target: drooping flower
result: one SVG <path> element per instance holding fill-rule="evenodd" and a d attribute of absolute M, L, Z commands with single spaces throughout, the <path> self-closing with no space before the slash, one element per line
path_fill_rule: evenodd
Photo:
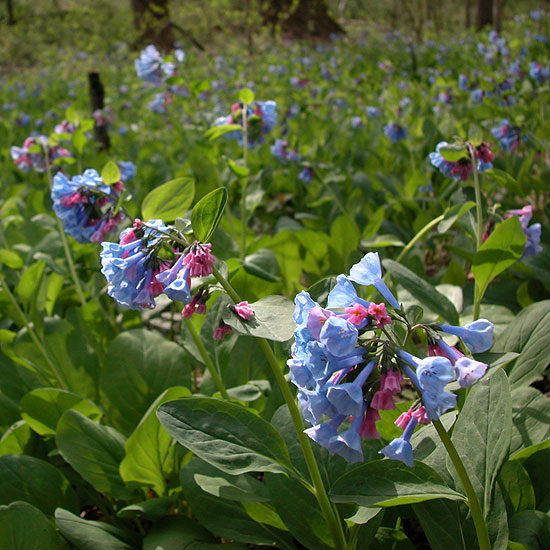
<path fill-rule="evenodd" d="M 117 163 L 120 173 L 120 177 L 121 181 L 125 183 L 132 180 L 136 174 L 136 168 L 135 164 L 130 161 L 118 161 Z"/>
<path fill-rule="evenodd" d="M 157 85 L 161 83 L 163 79 L 173 76 L 175 69 L 174 63 L 166 63 L 154 45 L 149 45 L 140 53 L 140 57 L 134 61 L 136 72 L 139 78 L 147 82 Z"/>
<path fill-rule="evenodd" d="M 506 118 L 500 121 L 500 126 L 491 130 L 494 137 L 498 139 L 500 148 L 505 151 L 510 152 L 516 151 L 516 150 L 524 139 L 521 135 L 521 127 L 517 126 L 511 126 L 510 123 Z"/>
<path fill-rule="evenodd" d="M 384 128 L 384 133 L 392 143 L 396 143 L 401 140 L 405 139 L 407 136 L 407 129 L 395 122 L 389 122 Z"/>
<path fill-rule="evenodd" d="M 465 148 L 463 157 L 456 161 L 450 161 L 445 159 L 441 153 L 441 149 L 449 145 L 445 140 L 437 144 L 435 152 L 430 153 L 429 157 L 432 165 L 437 168 L 446 177 L 467 181 L 472 171 L 472 163 Z M 479 173 L 492 168 L 492 162 L 494 155 L 485 141 L 476 148 L 475 153 L 477 161 L 477 169 Z"/>
<path fill-rule="evenodd" d="M 25 173 L 31 169 L 41 173 L 46 171 L 46 161 L 50 166 L 57 158 L 67 158 L 72 157 L 71 153 L 58 145 L 52 146 L 48 144 L 48 137 L 41 135 L 28 137 L 24 142 L 22 147 L 12 146 L 10 150 L 11 157 L 18 168 Z"/>
<path fill-rule="evenodd" d="M 378 452 L 391 459 L 400 461 L 410 467 L 414 466 L 413 450 L 410 443 L 410 439 L 418 423 L 417 418 L 411 418 L 408 423 L 401 437 L 395 439 L 388 445 Z"/>
<path fill-rule="evenodd" d="M 59 172 L 54 176 L 51 192 L 54 210 L 58 218 L 62 221 L 65 232 L 81 243 L 94 242 L 98 243 L 104 241 L 106 233 L 115 231 L 124 217 L 122 213 L 117 213 L 115 208 L 122 190 L 122 181 L 112 186 L 105 185 L 98 172 L 93 169 L 88 169 L 80 176 L 75 176 L 71 181 L 63 172 Z"/>
<path fill-rule="evenodd" d="M 270 149 L 273 155 L 283 163 L 290 162 L 296 162 L 300 161 L 301 157 L 296 151 L 288 149 L 288 143 L 286 140 L 276 139 L 275 143 L 271 147 Z"/>
<path fill-rule="evenodd" d="M 487 351 L 491 348 L 493 342 L 494 326 L 491 322 L 486 319 L 479 319 L 475 321 L 467 324 L 463 327 L 442 324 L 438 325 L 440 329 L 447 333 L 460 337 L 464 343 L 472 353 L 481 353 Z"/>
<path fill-rule="evenodd" d="M 232 327 L 226 324 L 222 321 L 221 320 L 218 326 L 215 330 L 213 336 L 214 339 L 219 340 L 224 340 L 225 336 L 233 333 Z"/>

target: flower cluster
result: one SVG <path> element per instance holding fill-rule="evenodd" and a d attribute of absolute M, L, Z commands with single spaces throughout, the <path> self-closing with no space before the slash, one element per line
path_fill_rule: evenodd
<path fill-rule="evenodd" d="M 276 139 L 275 143 L 270 147 L 270 149 L 273 155 L 282 162 L 285 163 L 288 161 L 293 162 L 300 162 L 301 157 L 296 151 L 288 149 L 288 143 L 286 140 Z"/>
<path fill-rule="evenodd" d="M 435 152 L 430 153 L 429 157 L 432 165 L 437 168 L 446 177 L 467 181 L 473 169 L 471 160 L 466 149 L 463 157 L 456 161 L 447 161 L 441 153 L 440 150 L 450 144 L 444 141 L 437 144 Z M 493 168 L 492 162 L 494 159 L 494 155 L 490 149 L 488 143 L 483 142 L 475 148 L 475 155 L 477 162 L 477 171 L 480 172 Z"/>
<path fill-rule="evenodd" d="M 326 309 L 322 307 L 305 291 L 296 296 L 294 318 L 296 325 L 292 356 L 287 362 L 292 382 L 298 387 L 298 397 L 305 419 L 313 425 L 305 431 L 308 436 L 334 454 L 338 454 L 351 463 L 363 460 L 361 438 L 380 438 L 376 426 L 380 410 L 396 409 L 394 397 L 400 393 L 406 376 L 419 393 L 419 400 L 395 422 L 405 432 L 380 452 L 386 456 L 413 466 L 413 452 L 409 440 L 418 423 L 427 424 L 456 405 L 456 395 L 446 390 L 446 385 L 456 378 L 461 387 L 469 387 L 485 374 L 487 365 L 469 357 L 447 344 L 439 335 L 443 332 L 460 337 L 464 345 L 473 353 L 487 351 L 492 346 L 493 324 L 483 319 L 462 327 L 440 324 L 411 326 L 396 299 L 383 280 L 378 253 L 369 253 L 351 268 L 349 276 L 339 275 L 335 287 L 329 292 Z M 427 357 L 421 359 L 404 350 L 403 345 L 396 343 L 385 327 L 398 322 L 406 326 L 409 334 L 416 330 L 426 330 L 430 344 Z M 369 302 L 359 297 L 353 283 L 375 287 L 391 307 L 389 312 L 385 303 Z"/>
<path fill-rule="evenodd" d="M 98 243 L 103 241 L 107 233 L 116 230 L 124 215 L 115 211 L 123 186 L 122 180 L 111 186 L 105 185 L 99 173 L 93 169 L 88 169 L 82 174 L 70 179 L 62 172 L 58 172 L 54 177 L 51 192 L 54 210 L 58 218 L 62 221 L 65 232 L 81 243 L 94 242 Z"/>
<path fill-rule="evenodd" d="M 139 78 L 158 86 L 164 79 L 169 78 L 175 74 L 175 67 L 173 63 L 169 62 L 165 62 L 161 55 L 154 45 L 148 45 L 140 54 L 140 58 L 134 61 L 136 72 Z"/>
<path fill-rule="evenodd" d="M 500 148 L 505 151 L 510 152 L 514 152 L 525 139 L 521 135 L 521 128 L 518 126 L 511 126 L 509 120 L 505 119 L 500 122 L 500 126 L 491 130 L 493 136 L 498 139 Z"/>
<path fill-rule="evenodd" d="M 542 246 L 540 245 L 541 235 L 541 223 L 536 223 L 529 225 L 533 213 L 533 209 L 531 205 L 527 205 L 520 209 L 510 210 L 505 215 L 505 219 L 515 215 L 519 217 L 520 222 L 527 239 L 522 258 L 527 258 L 535 256 L 542 251 Z"/>
<path fill-rule="evenodd" d="M 277 113 L 276 109 L 277 105 L 275 101 L 270 100 L 265 102 L 259 101 L 247 106 L 247 122 L 248 146 L 251 147 L 264 143 L 264 136 L 273 130 L 277 122 Z M 235 124 L 242 125 L 243 113 L 244 104 L 236 103 L 232 106 L 230 115 L 216 119 L 215 124 L 217 126 L 228 124 Z M 243 142 L 243 132 L 238 130 L 225 134 L 225 138 L 237 140 L 242 147 Z"/>
<path fill-rule="evenodd" d="M 174 229 L 165 225 L 162 220 L 150 220 L 146 223 L 136 220 L 133 227 L 125 230 L 121 233 L 119 243 L 103 242 L 101 255 L 102 271 L 109 284 L 108 294 L 120 304 L 131 309 L 154 308 L 156 297 L 163 293 L 172 300 L 187 304 L 181 313 L 184 317 L 189 318 L 195 313 L 205 313 L 206 309 L 205 303 L 209 293 L 203 288 L 191 297 L 190 277 L 202 277 L 210 275 L 215 258 L 210 251 L 212 245 L 196 242 L 185 248 L 178 241 L 174 240 Z"/>
<path fill-rule="evenodd" d="M 10 154 L 17 167 L 23 172 L 28 172 L 31 168 L 37 172 L 45 172 L 47 167 L 46 161 L 50 166 L 55 159 L 72 157 L 71 153 L 65 149 L 57 145 L 53 146 L 48 145 L 48 138 L 43 135 L 27 137 L 24 142 L 22 147 L 12 146 L 10 150 Z M 48 159 L 44 158 L 47 153 Z"/>
<path fill-rule="evenodd" d="M 389 122 L 384 128 L 384 133 L 392 143 L 396 143 L 401 140 L 407 138 L 407 130 L 399 124 L 394 122 Z"/>

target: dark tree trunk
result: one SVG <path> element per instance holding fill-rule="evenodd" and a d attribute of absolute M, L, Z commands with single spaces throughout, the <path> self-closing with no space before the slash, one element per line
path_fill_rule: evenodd
<path fill-rule="evenodd" d="M 504 4 L 504 0 L 495 0 L 494 13 L 494 28 L 496 32 L 500 34 L 502 30 L 502 15 Z"/>
<path fill-rule="evenodd" d="M 134 47 L 139 48 L 145 45 L 154 44 L 159 50 L 168 51 L 173 49 L 175 40 L 173 30 L 173 25 L 170 20 L 169 7 L 169 0 L 131 0 L 131 4 L 133 13 L 134 26 L 141 34 L 134 44 Z"/>
<path fill-rule="evenodd" d="M 300 0 L 296 3 L 291 0 L 260 0 L 260 8 L 263 24 L 275 27 L 280 26 L 282 32 L 291 38 L 317 38 L 323 40 L 329 39 L 331 34 L 341 34 L 345 32 L 338 22 L 329 14 L 326 0 Z"/>
<path fill-rule="evenodd" d="M 471 26 L 471 0 L 465 0 L 465 27 L 468 28 Z"/>
<path fill-rule="evenodd" d="M 13 25 L 16 23 L 13 11 L 13 7 L 12 0 L 6 0 L 7 18 L 7 24 L 9 25 Z"/>
<path fill-rule="evenodd" d="M 104 107 L 104 88 L 100 78 L 99 72 L 95 71 L 91 71 L 88 73 L 89 87 L 89 93 L 92 111 L 92 112 L 101 111 Z M 101 124 L 96 120 L 94 130 L 95 138 L 99 145 L 100 149 L 107 150 L 110 148 L 110 140 L 106 123 Z"/>
<path fill-rule="evenodd" d="M 477 18 L 476 25 L 478 30 L 480 30 L 486 26 L 492 26 L 493 22 L 493 0 L 478 0 L 477 5 Z"/>

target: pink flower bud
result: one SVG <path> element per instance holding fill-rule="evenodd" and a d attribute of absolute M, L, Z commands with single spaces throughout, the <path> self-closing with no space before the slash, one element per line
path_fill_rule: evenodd
<path fill-rule="evenodd" d="M 404 430 L 407 426 L 412 417 L 411 410 L 409 410 L 409 411 L 401 413 L 401 414 L 394 422 L 397 427 Z"/>
<path fill-rule="evenodd" d="M 391 393 L 383 391 L 378 391 L 374 396 L 371 403 L 371 407 L 378 410 L 392 410 L 396 408 L 393 398 L 393 396 Z"/>
<path fill-rule="evenodd" d="M 234 308 L 235 313 L 240 317 L 245 320 L 249 320 L 253 317 L 254 313 L 252 309 L 247 301 L 243 301 L 235 305 Z"/>
<path fill-rule="evenodd" d="M 381 375 L 381 383 L 380 387 L 381 391 L 390 393 L 395 395 L 401 392 L 401 384 L 403 380 L 400 371 L 389 370 Z"/>
<path fill-rule="evenodd" d="M 419 424 L 422 424 L 426 425 L 430 423 L 430 421 L 428 417 L 427 416 L 426 410 L 424 406 L 422 406 L 417 409 L 411 412 L 411 416 L 417 420 Z"/>

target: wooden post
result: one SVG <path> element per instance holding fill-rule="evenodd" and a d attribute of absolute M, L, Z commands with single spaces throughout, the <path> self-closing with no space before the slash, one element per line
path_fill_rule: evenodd
<path fill-rule="evenodd" d="M 12 0 L 6 0 L 7 16 L 7 24 L 9 25 L 13 25 L 16 23 L 13 11 L 13 5 Z"/>
<path fill-rule="evenodd" d="M 89 94 L 92 112 L 101 111 L 104 107 L 104 88 L 98 71 L 94 70 L 88 72 L 89 88 Z M 99 145 L 100 149 L 107 150 L 110 148 L 110 140 L 106 124 L 98 124 L 97 119 L 94 128 L 94 132 L 95 138 Z"/>

